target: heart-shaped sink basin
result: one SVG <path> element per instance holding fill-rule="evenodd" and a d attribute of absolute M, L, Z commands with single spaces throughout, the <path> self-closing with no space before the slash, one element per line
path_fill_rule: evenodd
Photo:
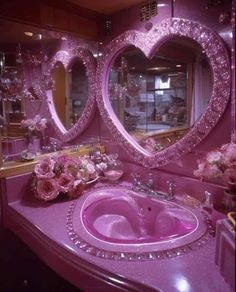
<path fill-rule="evenodd" d="M 117 188 L 119 189 L 109 189 L 105 191 L 99 192 L 100 198 L 89 204 L 84 204 L 82 211 L 82 220 L 84 225 L 88 232 L 97 238 L 108 242 L 128 244 L 145 243 L 149 243 L 179 238 L 192 232 L 198 227 L 198 218 L 190 211 L 170 202 L 153 200 L 135 192 Z"/>
<path fill-rule="evenodd" d="M 207 226 L 203 215 L 200 210 L 182 205 L 174 201 L 166 201 L 153 197 L 149 197 L 142 193 L 139 193 L 122 186 L 94 189 L 90 191 L 76 202 L 71 213 L 71 218 L 74 234 L 76 234 L 86 242 L 97 248 L 110 251 L 141 252 L 159 251 L 184 246 L 195 241 L 205 234 L 207 230 Z"/>

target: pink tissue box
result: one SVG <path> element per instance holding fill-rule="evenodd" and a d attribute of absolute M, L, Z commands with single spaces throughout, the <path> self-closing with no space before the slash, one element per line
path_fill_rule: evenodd
<path fill-rule="evenodd" d="M 227 283 L 231 286 L 232 290 L 235 291 L 235 231 L 232 226 L 228 220 L 229 219 L 223 219 L 218 221 L 217 220 L 216 229 L 216 242 L 215 261 L 218 266 L 219 266 L 220 272 L 223 277 Z"/>

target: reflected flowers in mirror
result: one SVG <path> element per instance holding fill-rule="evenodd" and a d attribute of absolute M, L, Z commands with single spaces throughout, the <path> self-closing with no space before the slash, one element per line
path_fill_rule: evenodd
<path fill-rule="evenodd" d="M 39 133 L 43 133 L 47 127 L 47 120 L 46 118 L 42 118 L 40 115 L 36 115 L 33 119 L 26 119 L 21 121 L 21 127 L 24 128 L 28 129 L 28 131 L 30 136 L 38 136 Z"/>
<path fill-rule="evenodd" d="M 193 172 L 195 176 L 201 179 L 222 178 L 222 180 L 228 193 L 236 195 L 236 143 L 229 143 L 223 145 L 219 148 L 215 150 L 208 152 L 206 156 L 202 159 L 198 160 L 198 169 Z"/>
<path fill-rule="evenodd" d="M 150 137 L 149 137 L 145 139 L 144 139 L 141 144 L 145 150 L 152 152 L 160 151 L 164 148 L 160 143 L 156 142 L 154 138 Z"/>
<path fill-rule="evenodd" d="M 50 201 L 60 196 L 66 196 L 70 198 L 76 198 L 82 194 L 86 186 L 90 181 L 94 181 L 98 176 L 95 167 L 94 163 L 89 159 L 91 158 L 85 156 L 83 157 L 72 158 L 66 155 L 57 155 L 53 156 L 49 156 L 44 158 L 37 163 L 33 171 L 32 188 L 34 192 L 36 198 L 42 200 L 46 201 Z"/>

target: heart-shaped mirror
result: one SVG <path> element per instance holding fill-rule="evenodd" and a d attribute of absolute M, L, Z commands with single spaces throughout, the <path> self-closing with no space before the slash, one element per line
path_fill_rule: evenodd
<path fill-rule="evenodd" d="M 192 21 L 180 19 L 168 19 L 156 26 L 146 34 L 135 31 L 129 31 L 114 40 L 105 48 L 103 56 L 98 65 L 98 92 L 97 99 L 100 111 L 116 140 L 120 142 L 135 160 L 148 167 L 155 167 L 166 164 L 191 150 L 206 136 L 219 120 L 226 106 L 230 92 L 230 67 L 227 52 L 220 38 L 210 29 Z"/>
<path fill-rule="evenodd" d="M 53 85 L 51 90 L 47 90 L 47 103 L 48 109 L 52 118 L 53 125 L 61 140 L 65 142 L 70 141 L 73 139 L 84 130 L 90 121 L 95 108 L 95 88 L 94 84 L 96 67 L 96 63 L 92 53 L 86 49 L 77 47 L 76 48 L 69 50 L 58 51 L 50 62 L 47 74 L 51 79 Z"/>

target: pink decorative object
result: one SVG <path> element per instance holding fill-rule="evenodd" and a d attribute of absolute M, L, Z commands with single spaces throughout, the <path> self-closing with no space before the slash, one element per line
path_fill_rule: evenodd
<path fill-rule="evenodd" d="M 96 169 L 100 175 L 101 176 L 103 176 L 109 180 L 114 181 L 120 179 L 124 172 L 123 168 L 123 164 L 118 159 L 118 154 L 100 154 L 96 155 L 92 155 L 91 158 L 94 161 Z"/>
<path fill-rule="evenodd" d="M 41 153 L 41 141 L 39 137 L 35 136 L 30 136 L 29 139 L 28 151 L 31 152 L 31 153 L 36 155 Z"/>
<path fill-rule="evenodd" d="M 89 181 L 93 180 L 98 177 L 95 167 L 94 163 L 87 157 L 71 158 L 67 156 L 63 155 L 55 155 L 57 156 L 46 157 L 39 161 L 36 165 L 33 172 L 33 179 L 32 186 L 35 193 L 36 198 L 47 201 L 55 199 L 59 194 L 65 194 L 72 198 L 78 197 L 83 191 L 86 185 Z"/>
<path fill-rule="evenodd" d="M 230 94 L 230 85 L 231 81 L 229 57 L 224 44 L 218 35 L 211 29 L 197 22 L 185 19 L 173 18 L 162 20 L 159 24 L 153 26 L 151 30 L 146 33 L 135 31 L 127 31 L 109 43 L 105 48 L 102 57 L 98 60 L 97 79 L 96 81 L 97 87 L 96 97 L 100 112 L 105 122 L 109 127 L 114 138 L 137 162 L 147 167 L 156 167 L 167 164 L 194 149 L 197 144 L 207 136 L 219 120 L 225 110 Z M 184 137 L 172 145 L 161 151 L 153 152 L 147 151 L 142 147 L 126 132 L 115 114 L 112 110 L 108 92 L 108 86 L 107 81 L 110 68 L 112 62 L 121 51 L 128 46 L 133 45 L 141 50 L 147 57 L 151 58 L 156 50 L 166 41 L 170 38 L 177 36 L 190 38 L 199 44 L 205 52 L 212 70 L 214 79 L 212 95 L 207 106 L 206 110 Z"/>
<path fill-rule="evenodd" d="M 45 131 L 46 127 L 47 129 L 47 120 L 46 118 L 42 118 L 40 115 L 36 115 L 34 118 L 30 119 L 26 119 L 21 121 L 21 127 L 24 128 L 28 129 L 29 141 L 28 149 L 31 153 L 35 154 L 39 154 L 41 151 L 41 139 L 42 137 L 44 141 Z"/>
<path fill-rule="evenodd" d="M 33 119 L 30 119 L 22 120 L 21 123 L 22 128 L 27 128 L 29 132 L 33 135 L 35 134 L 35 136 L 38 132 L 42 132 L 46 129 L 47 125 L 47 120 L 46 118 L 42 118 L 40 115 L 36 115 Z"/>
<path fill-rule="evenodd" d="M 123 170 L 107 169 L 109 170 L 105 170 L 104 172 L 104 176 L 108 179 L 112 181 L 116 181 L 116 180 L 120 179 L 120 178 L 123 174 Z"/>

